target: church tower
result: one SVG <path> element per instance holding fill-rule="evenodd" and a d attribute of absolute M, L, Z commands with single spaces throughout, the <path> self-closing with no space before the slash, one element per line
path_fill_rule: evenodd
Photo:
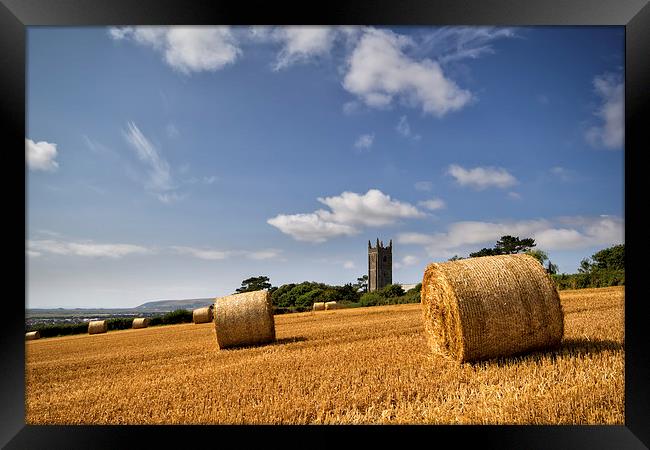
<path fill-rule="evenodd" d="M 368 291 L 370 292 L 375 291 L 389 284 L 392 284 L 392 238 L 390 241 L 389 246 L 384 247 L 383 242 L 380 242 L 378 238 L 374 249 L 368 240 Z"/>

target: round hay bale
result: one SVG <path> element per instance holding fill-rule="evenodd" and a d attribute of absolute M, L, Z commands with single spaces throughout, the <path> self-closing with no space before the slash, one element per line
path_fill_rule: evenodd
<path fill-rule="evenodd" d="M 95 334 L 106 333 L 107 331 L 107 326 L 105 320 L 100 320 L 102 321 L 90 321 L 88 327 L 88 334 Z"/>
<path fill-rule="evenodd" d="M 434 352 L 465 362 L 515 354 L 536 349 L 558 347 L 563 336 L 564 320 L 558 293 L 551 279 L 542 266 L 534 257 L 518 254 L 481 257 L 428 265 L 423 276 L 421 301 L 423 310 L 425 332 L 430 346 Z"/>
<path fill-rule="evenodd" d="M 213 305 L 210 306 L 193 310 L 193 321 L 195 324 L 206 323 L 213 321 Z"/>
<path fill-rule="evenodd" d="M 148 318 L 135 318 L 133 321 L 132 328 L 135 329 L 144 328 L 148 327 L 149 322 Z"/>
<path fill-rule="evenodd" d="M 272 305 L 270 292 L 262 290 L 221 297 L 215 300 L 215 309 L 214 319 L 217 343 L 220 349 L 231 347 L 269 343 L 275 340 L 275 331 Z"/>
<path fill-rule="evenodd" d="M 34 331 L 30 332 L 27 332 L 26 335 L 26 340 L 33 340 L 40 339 L 40 332 L 38 331 Z"/>
<path fill-rule="evenodd" d="M 325 310 L 325 302 L 314 302 L 313 305 L 312 310 L 314 311 L 318 311 Z"/>
<path fill-rule="evenodd" d="M 325 310 L 339 309 L 338 308 L 339 306 L 336 301 L 332 301 L 328 302 L 325 302 L 324 306 Z"/>

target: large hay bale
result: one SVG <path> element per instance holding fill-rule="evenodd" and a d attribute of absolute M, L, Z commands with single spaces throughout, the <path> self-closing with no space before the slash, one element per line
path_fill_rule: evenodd
<path fill-rule="evenodd" d="M 220 297 L 215 300 L 214 308 L 215 312 L 214 319 L 217 343 L 220 349 L 231 347 L 260 344 L 271 342 L 275 340 L 275 331 L 271 295 L 267 290 L 262 290 Z"/>
<path fill-rule="evenodd" d="M 135 318 L 133 321 L 132 328 L 135 329 L 145 328 L 148 327 L 149 320 L 146 318 Z"/>
<path fill-rule="evenodd" d="M 325 310 L 325 302 L 314 302 L 312 308 L 313 311 L 318 311 Z"/>
<path fill-rule="evenodd" d="M 423 309 L 425 331 L 430 345 L 434 352 L 451 357 L 463 362 L 510 355 L 536 349 L 552 348 L 559 345 L 563 335 L 564 319 L 558 293 L 552 281 L 538 260 L 528 255 L 519 254 L 471 258 L 445 263 L 434 263 L 427 266 L 422 282 L 421 301 Z"/>
<path fill-rule="evenodd" d="M 195 309 L 193 312 L 193 322 L 196 324 L 212 322 L 213 318 L 213 305 L 203 308 Z"/>
<path fill-rule="evenodd" d="M 40 332 L 38 331 L 34 331 L 30 332 L 27 332 L 26 335 L 26 340 L 33 340 L 40 339 Z"/>
<path fill-rule="evenodd" d="M 100 320 L 102 321 L 90 321 L 88 327 L 88 334 L 93 334 L 106 333 L 107 331 L 107 326 L 105 320 Z"/>
<path fill-rule="evenodd" d="M 325 302 L 324 307 L 325 310 L 328 310 L 337 309 L 341 306 L 335 301 L 331 301 L 329 302 Z"/>

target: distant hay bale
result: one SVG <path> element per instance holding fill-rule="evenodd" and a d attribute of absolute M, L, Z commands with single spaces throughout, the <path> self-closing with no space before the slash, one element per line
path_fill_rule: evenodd
<path fill-rule="evenodd" d="M 149 327 L 148 326 L 149 320 L 146 318 L 135 318 L 133 321 L 132 328 L 136 329 Z"/>
<path fill-rule="evenodd" d="M 100 321 L 90 321 L 88 327 L 88 334 L 93 334 L 106 333 L 107 331 L 107 327 L 105 319 Z"/>
<path fill-rule="evenodd" d="M 313 305 L 312 310 L 314 311 L 318 311 L 325 310 L 325 302 L 314 302 Z"/>
<path fill-rule="evenodd" d="M 30 332 L 27 332 L 26 335 L 26 340 L 33 340 L 40 339 L 40 332 L 38 331 L 34 331 Z"/>
<path fill-rule="evenodd" d="M 193 312 L 193 322 L 196 324 L 212 322 L 213 318 L 213 305 L 203 308 L 195 309 Z"/>
<path fill-rule="evenodd" d="M 275 330 L 271 296 L 267 290 L 261 290 L 216 298 L 214 306 L 214 319 L 217 343 L 220 349 L 231 347 L 269 343 L 275 340 Z"/>
<path fill-rule="evenodd" d="M 331 301 L 329 302 L 325 302 L 324 307 L 325 310 L 331 310 L 340 308 L 340 305 L 335 301 Z"/>
<path fill-rule="evenodd" d="M 538 260 L 528 255 L 518 254 L 471 258 L 443 263 L 434 263 L 427 266 L 422 281 L 422 300 L 425 332 L 430 346 L 434 352 L 465 362 L 515 354 L 531 350 L 558 347 L 563 336 L 564 320 L 558 293 L 552 281 Z"/>

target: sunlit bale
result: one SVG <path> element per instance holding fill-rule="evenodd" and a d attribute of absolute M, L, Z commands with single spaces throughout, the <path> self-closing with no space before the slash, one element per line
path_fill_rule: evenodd
<path fill-rule="evenodd" d="M 135 318 L 133 321 L 132 328 L 135 329 L 144 328 L 148 327 L 149 320 L 146 318 Z"/>
<path fill-rule="evenodd" d="M 275 328 L 271 297 L 270 293 L 266 290 L 260 290 L 216 298 L 214 306 L 214 319 L 217 343 L 220 349 L 243 346 L 263 344 L 275 341 Z"/>
<path fill-rule="evenodd" d="M 325 310 L 325 302 L 315 302 L 314 304 L 313 302 L 312 310 L 314 311 L 318 311 Z"/>
<path fill-rule="evenodd" d="M 206 323 L 210 322 L 214 319 L 213 310 L 213 305 L 203 308 L 195 309 L 193 312 L 193 321 L 195 324 Z"/>
<path fill-rule="evenodd" d="M 441 263 L 429 264 L 424 273 L 422 284 L 422 305 L 425 331 L 429 344 L 434 352 L 465 362 L 515 354 L 538 349 L 548 349 L 558 346 L 563 336 L 564 324 L 563 313 L 558 294 L 553 282 L 537 259 L 527 255 L 519 254 L 479 257 Z"/>
<path fill-rule="evenodd" d="M 325 310 L 329 310 L 338 309 L 340 308 L 340 305 L 335 301 L 331 301 L 329 302 L 325 302 L 324 307 Z"/>
<path fill-rule="evenodd" d="M 105 319 L 100 321 L 90 321 L 88 327 L 88 334 L 95 334 L 106 333 L 107 331 L 107 327 Z"/>
<path fill-rule="evenodd" d="M 40 332 L 38 331 L 34 331 L 30 332 L 27 332 L 26 335 L 26 340 L 33 340 L 40 339 Z"/>

